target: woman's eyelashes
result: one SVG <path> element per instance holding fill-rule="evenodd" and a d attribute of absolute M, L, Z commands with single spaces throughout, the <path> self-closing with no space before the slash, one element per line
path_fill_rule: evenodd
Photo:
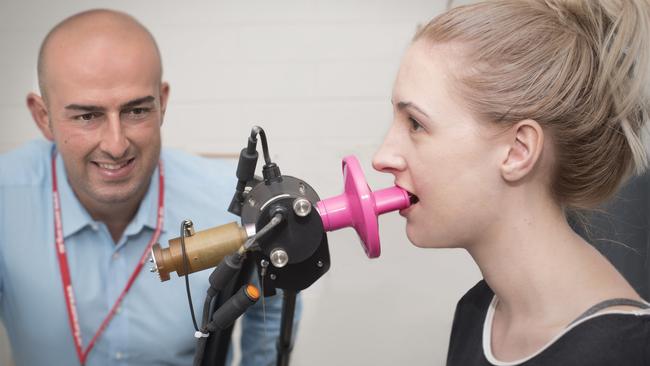
<path fill-rule="evenodd" d="M 410 116 L 408 118 L 410 131 L 413 132 L 417 132 L 424 129 L 423 127 L 414 117 Z"/>

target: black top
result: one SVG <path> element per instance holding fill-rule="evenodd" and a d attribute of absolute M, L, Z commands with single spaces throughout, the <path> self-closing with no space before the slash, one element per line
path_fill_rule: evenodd
<path fill-rule="evenodd" d="M 593 366 L 629 365 L 650 366 L 650 312 L 641 316 L 626 314 L 603 314 L 579 323 L 534 357 L 524 362 L 511 364 L 530 366 L 550 365 Z M 458 303 L 452 328 L 447 362 L 447 366 L 487 366 L 494 365 L 486 359 L 482 343 L 483 328 L 486 315 L 494 294 L 485 281 L 481 281 L 466 293 Z"/>

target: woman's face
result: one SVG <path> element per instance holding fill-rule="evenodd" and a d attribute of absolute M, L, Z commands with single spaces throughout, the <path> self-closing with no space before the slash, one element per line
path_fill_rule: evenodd
<path fill-rule="evenodd" d="M 463 105 L 463 100 L 452 87 L 457 82 L 454 78 L 455 69 L 464 63 L 458 63 L 458 53 L 448 46 L 434 46 L 424 41 L 417 41 L 408 50 L 402 61 L 393 90 L 392 101 L 394 112 L 393 122 L 373 162 L 375 169 L 395 175 L 395 184 L 418 196 L 419 202 L 400 212 L 407 220 L 406 230 L 409 240 L 418 247 L 468 247 L 489 233 L 493 223 L 499 219 L 498 203 L 504 184 L 499 172 L 499 166 L 506 154 L 503 145 L 497 143 L 499 132 L 492 124 L 477 121 Z"/>

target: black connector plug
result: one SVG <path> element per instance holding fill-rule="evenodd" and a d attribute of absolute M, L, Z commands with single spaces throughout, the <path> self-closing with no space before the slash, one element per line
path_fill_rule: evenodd
<path fill-rule="evenodd" d="M 270 184 L 272 182 L 281 181 L 281 174 L 280 169 L 278 165 L 274 163 L 269 163 L 271 164 L 265 164 L 262 171 L 263 175 L 264 181 L 266 184 Z"/>
<path fill-rule="evenodd" d="M 238 291 L 218 309 L 213 313 L 212 320 L 205 328 L 206 330 L 212 332 L 225 329 L 229 327 L 251 306 L 256 303 L 260 296 L 259 289 L 250 284 L 249 285 L 245 285 Z"/>
<path fill-rule="evenodd" d="M 248 143 L 247 147 L 241 150 L 238 163 L 236 174 L 238 181 L 234 194 L 228 209 L 230 213 L 240 216 L 244 198 L 244 192 L 247 182 L 253 180 L 256 166 L 259 154 L 256 149 L 256 140 L 252 136 L 248 138 Z"/>

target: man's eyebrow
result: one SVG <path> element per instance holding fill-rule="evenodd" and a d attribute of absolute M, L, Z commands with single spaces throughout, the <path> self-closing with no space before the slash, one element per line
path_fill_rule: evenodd
<path fill-rule="evenodd" d="M 138 98 L 130 101 L 126 103 L 121 106 L 121 109 L 124 109 L 134 107 L 143 104 L 152 102 L 156 99 L 152 96 L 150 95 L 144 97 Z"/>
<path fill-rule="evenodd" d="M 82 111 L 87 112 L 100 112 L 105 111 L 105 108 L 99 106 L 87 105 L 71 104 L 66 106 L 65 105 L 65 109 L 70 110 Z"/>
<path fill-rule="evenodd" d="M 91 105 L 72 104 L 65 106 L 65 109 L 70 110 L 82 111 L 87 112 L 103 112 L 107 109 L 99 106 Z M 150 95 L 144 97 L 138 98 L 130 101 L 120 106 L 121 109 L 125 109 L 134 107 L 143 104 L 152 102 L 156 99 Z"/>
<path fill-rule="evenodd" d="M 425 116 L 425 117 L 430 118 L 429 115 L 416 105 L 411 102 L 410 102 L 401 101 L 397 103 L 397 108 L 400 110 L 407 108 L 411 108 L 417 111 Z"/>

